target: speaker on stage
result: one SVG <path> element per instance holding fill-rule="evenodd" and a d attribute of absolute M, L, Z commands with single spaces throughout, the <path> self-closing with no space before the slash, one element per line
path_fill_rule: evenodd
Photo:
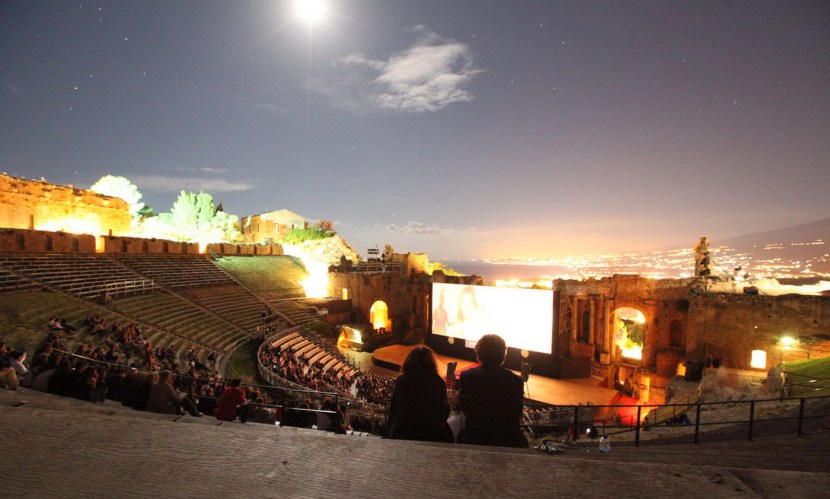
<path fill-rule="evenodd" d="M 446 379 L 448 380 L 455 381 L 455 373 L 457 365 L 457 362 L 453 361 L 447 363 Z"/>
<path fill-rule="evenodd" d="M 532 365 L 532 364 L 524 362 L 522 362 L 521 365 L 521 378 L 522 382 L 526 383 L 528 380 L 531 371 Z"/>

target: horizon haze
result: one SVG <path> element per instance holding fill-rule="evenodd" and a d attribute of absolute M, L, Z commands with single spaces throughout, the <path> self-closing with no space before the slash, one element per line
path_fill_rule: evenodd
<path fill-rule="evenodd" d="M 298 17 L 292 0 L 223 2 L 214 0 L 155 3 L 120 0 L 76 3 L 11 0 L 0 3 L 0 109 L 0 169 L 12 175 L 87 188 L 106 173 L 132 179 L 156 213 L 169 211 L 180 189 L 208 192 L 231 213 L 243 216 L 287 208 L 310 219 L 329 219 L 358 252 L 388 243 L 399 250 L 428 253 L 432 259 L 522 258 L 644 251 L 708 237 L 712 240 L 792 226 L 830 216 L 825 199 L 830 187 L 830 54 L 830 4 L 769 2 L 576 2 L 422 0 L 411 2 L 327 1 L 328 14 L 313 25 Z"/>

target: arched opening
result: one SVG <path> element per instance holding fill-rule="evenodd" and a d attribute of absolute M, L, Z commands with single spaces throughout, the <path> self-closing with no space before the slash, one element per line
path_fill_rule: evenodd
<path fill-rule="evenodd" d="M 164 241 L 162 244 L 162 253 L 168 253 L 169 251 L 169 246 L 168 242 Z"/>
<path fill-rule="evenodd" d="M 642 355 L 645 338 L 646 322 L 644 314 L 640 311 L 636 309 L 628 307 L 623 307 L 615 310 L 613 316 L 614 343 L 619 347 L 621 356 L 625 359 L 638 362 L 642 360 Z"/>
<path fill-rule="evenodd" d="M 53 241 L 52 236 L 46 236 L 45 247 L 45 251 L 53 251 Z"/>
<path fill-rule="evenodd" d="M 122 239 L 121 242 L 121 252 L 123 253 L 127 253 L 128 249 L 128 243 L 127 241 Z"/>
<path fill-rule="evenodd" d="M 71 251 L 76 252 L 80 251 L 80 243 L 78 238 L 77 237 L 73 237 L 72 239 L 71 237 Z"/>
<path fill-rule="evenodd" d="M 680 320 L 672 320 L 670 324 L 670 347 L 683 351 L 685 354 L 685 336 L 683 333 L 683 329 L 682 324 Z"/>
<path fill-rule="evenodd" d="M 19 251 L 23 251 L 26 249 L 25 246 L 25 238 L 23 234 L 16 234 L 15 239 L 16 245 L 16 249 Z"/>
<path fill-rule="evenodd" d="M 378 300 L 371 305 L 370 312 L 370 319 L 373 329 L 379 329 L 383 328 L 389 331 L 388 307 L 386 303 L 380 300 Z"/>
<path fill-rule="evenodd" d="M 149 253 L 149 244 L 147 240 L 144 240 L 142 244 L 142 252 L 145 253 Z"/>

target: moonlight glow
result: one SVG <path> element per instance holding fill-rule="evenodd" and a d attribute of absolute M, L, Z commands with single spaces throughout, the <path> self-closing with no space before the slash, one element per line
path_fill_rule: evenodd
<path fill-rule="evenodd" d="M 327 15 L 327 7 L 324 0 L 295 0 L 295 7 L 297 15 L 300 18 L 311 24 L 321 21 Z"/>

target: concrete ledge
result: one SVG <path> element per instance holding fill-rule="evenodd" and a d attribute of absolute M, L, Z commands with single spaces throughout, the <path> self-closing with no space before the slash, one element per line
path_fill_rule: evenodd
<path fill-rule="evenodd" d="M 179 424 L 172 417 L 99 406 L 34 392 L 18 393 L 0 389 L 0 438 L 6 458 L 0 460 L 5 495 L 17 497 L 69 496 L 98 497 L 216 497 L 220 496 L 315 497 L 502 497 L 601 496 L 630 497 L 683 495 L 719 497 L 762 495 L 772 497 L 823 497 L 830 486 L 830 472 L 820 471 L 737 469 L 718 465 L 716 458 L 706 465 L 683 462 L 684 450 L 695 450 L 695 445 L 670 445 L 674 459 L 651 462 L 636 459 L 641 448 L 614 449 L 610 455 L 599 454 L 589 445 L 582 454 L 544 455 L 533 451 L 440 444 L 425 444 L 256 425 L 227 424 L 217 427 L 213 418 L 179 419 L 193 424 Z M 817 448 L 827 450 L 827 439 L 822 439 Z M 767 456 L 755 454 L 756 461 Z"/>

